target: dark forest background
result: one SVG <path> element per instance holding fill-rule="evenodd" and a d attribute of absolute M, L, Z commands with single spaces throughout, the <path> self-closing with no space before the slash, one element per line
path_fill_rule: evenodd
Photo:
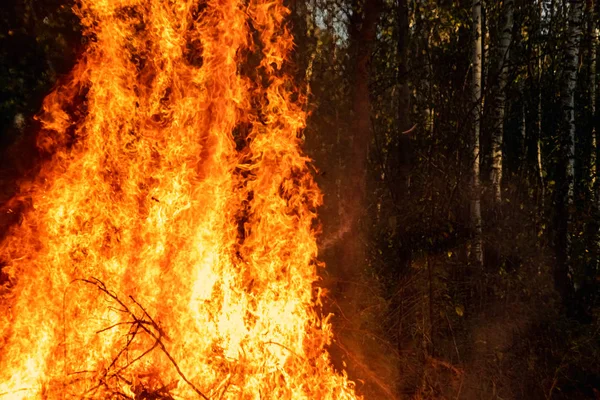
<path fill-rule="evenodd" d="M 326 311 L 333 313 L 337 339 L 330 349 L 337 363 L 344 365 L 368 399 L 600 399 L 600 290 L 600 79 L 598 72 L 600 0 L 288 0 L 290 26 L 296 38 L 296 48 L 288 67 L 307 99 L 308 123 L 305 134 L 305 149 L 315 161 L 318 182 L 326 195 L 322 215 L 321 253 L 328 266 L 323 272 L 323 285 L 330 289 Z M 70 2 L 63 0 L 3 0 L 0 10 L 0 205 L 16 192 L 18 178 L 34 172 L 39 159 L 34 145 L 37 128 L 34 117 L 44 96 L 68 72 L 84 45 Z M 10 224 L 18 223 L 19 213 L 0 208 L 0 238 Z"/>

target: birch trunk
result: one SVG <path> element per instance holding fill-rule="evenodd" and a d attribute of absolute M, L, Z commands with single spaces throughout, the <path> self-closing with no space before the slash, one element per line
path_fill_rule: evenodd
<path fill-rule="evenodd" d="M 480 132 L 481 102 L 482 53 L 482 23 L 481 19 L 482 0 L 473 0 L 472 7 L 473 35 L 472 70 L 472 100 L 473 104 L 472 115 L 472 143 L 471 194 L 470 207 L 472 231 L 472 260 L 479 265 L 483 264 L 481 203 L 480 184 Z"/>
<path fill-rule="evenodd" d="M 503 17 L 502 30 L 499 41 L 498 52 L 498 63 L 497 67 L 498 77 L 495 95 L 495 110 L 493 114 L 491 143 L 492 149 L 491 183 L 492 187 L 493 199 L 496 204 L 501 204 L 501 190 L 503 161 L 502 154 L 504 124 L 506 95 L 506 90 L 508 70 L 508 59 L 509 47 L 512 39 L 513 19 L 513 0 L 505 0 L 503 10 Z"/>
<path fill-rule="evenodd" d="M 571 263 L 572 237 L 571 233 L 574 196 L 575 154 L 575 135 L 576 129 L 575 124 L 574 95 L 577 79 L 577 73 L 582 32 L 583 0 L 571 0 L 568 12 L 568 25 L 563 76 L 563 85 L 561 93 L 561 105 L 563 113 L 563 149 L 566 167 L 565 176 L 566 190 L 563 195 L 563 211 L 561 217 L 560 239 L 559 248 L 562 253 L 555 282 L 559 291 L 565 300 L 572 291 L 571 270 Z"/>
<path fill-rule="evenodd" d="M 544 48 L 542 43 L 538 43 L 533 49 L 532 63 L 530 67 L 531 72 L 531 113 L 533 116 L 531 127 L 531 137 L 528 143 L 528 149 L 529 165 L 531 165 L 535 175 L 532 180 L 535 190 L 535 199 L 538 210 L 536 218 L 536 224 L 539 235 L 542 231 L 543 221 L 544 217 L 545 199 L 544 167 L 543 163 L 541 143 L 542 133 L 542 101 L 544 64 L 546 57 L 544 54 Z M 541 28 L 542 22 L 544 17 L 543 4 L 539 1 L 538 8 L 538 23 L 535 27 L 535 34 L 539 36 Z"/>

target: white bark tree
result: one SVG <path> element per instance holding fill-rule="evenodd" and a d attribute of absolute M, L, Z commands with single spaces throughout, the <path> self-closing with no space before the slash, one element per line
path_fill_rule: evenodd
<path fill-rule="evenodd" d="M 495 94 L 492 131 L 491 143 L 492 149 L 491 183 L 494 202 L 497 204 L 501 203 L 501 190 L 503 161 L 502 152 L 505 110 L 507 77 L 508 73 L 508 61 L 509 49 L 512 38 L 514 0 L 505 0 L 503 6 L 501 30 L 497 52 L 497 70 L 498 76 Z"/>
<path fill-rule="evenodd" d="M 472 7 L 473 37 L 472 68 L 472 100 L 473 104 L 472 111 L 472 167 L 471 196 L 470 205 L 471 221 L 473 233 L 472 244 L 472 260 L 481 266 L 483 262 L 482 236 L 481 198 L 480 183 L 480 124 L 482 107 L 481 103 L 482 57 L 482 0 L 473 0 Z"/>
<path fill-rule="evenodd" d="M 582 28 L 583 6 L 583 0 L 570 0 L 568 11 L 568 24 L 566 42 L 562 88 L 561 93 L 561 104 L 563 115 L 563 151 L 565 155 L 566 166 L 565 177 L 566 189 L 563 200 L 564 213 L 562 213 L 563 222 L 560 234 L 564 243 L 561 271 L 557 277 L 559 289 L 564 298 L 571 289 L 568 277 L 571 270 L 571 247 L 572 240 L 571 235 L 573 215 L 575 163 L 575 136 L 576 132 L 575 119 L 575 90 L 577 78 L 580 44 L 583 32 Z"/>

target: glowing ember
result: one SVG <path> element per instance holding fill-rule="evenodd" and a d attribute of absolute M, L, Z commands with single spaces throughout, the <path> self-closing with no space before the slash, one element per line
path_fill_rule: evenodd
<path fill-rule="evenodd" d="M 314 217 L 322 197 L 308 172 L 307 159 L 300 151 L 297 136 L 306 118 L 281 67 L 293 43 L 282 23 L 288 11 L 276 0 L 82 0 L 77 8 L 89 45 L 68 81 L 45 99 L 38 148 L 48 157 L 36 181 L 23 184 L 18 199 L 33 205 L 0 245 L 0 260 L 9 279 L 2 289 L 0 332 L 0 399 L 42 398 L 161 399 L 184 398 L 237 399 L 355 399 L 353 384 L 333 370 L 325 348 L 331 339 L 330 325 L 315 311 L 320 299 L 312 284 L 317 280 Z"/>

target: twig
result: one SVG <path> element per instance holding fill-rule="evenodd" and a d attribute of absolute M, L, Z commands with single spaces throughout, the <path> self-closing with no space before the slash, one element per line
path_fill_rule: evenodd
<path fill-rule="evenodd" d="M 448 316 L 446 312 L 444 312 L 444 314 L 448 323 L 452 336 L 453 341 L 456 353 L 457 353 L 458 361 L 460 365 L 462 363 L 459 351 L 454 333 L 453 329 Z"/>
<path fill-rule="evenodd" d="M 353 362 L 353 363 L 361 368 L 370 381 L 374 383 L 386 394 L 389 399 L 396 399 L 396 397 L 388 386 L 372 371 L 370 367 L 361 362 L 354 354 L 341 343 L 339 339 L 336 342 L 336 344 L 340 349 L 344 351 Z"/>
<path fill-rule="evenodd" d="M 461 394 L 464 381 L 464 375 L 461 375 L 459 388 L 457 392 L 456 400 L 459 400 Z"/>
<path fill-rule="evenodd" d="M 413 132 L 416 128 L 418 124 L 414 124 L 412 127 L 405 131 L 401 132 L 403 134 L 409 134 Z"/>
<path fill-rule="evenodd" d="M 431 357 L 427 357 L 427 359 L 434 367 L 441 366 L 453 372 L 458 376 L 462 376 L 463 375 L 463 371 L 457 368 L 451 364 L 445 361 L 441 360 Z"/>
<path fill-rule="evenodd" d="M 267 344 L 273 344 L 281 347 L 289 351 L 289 352 L 297 357 L 302 360 L 306 360 L 305 358 L 299 355 L 291 349 L 288 347 L 284 345 L 277 342 L 272 341 L 268 341 L 264 343 Z"/>
<path fill-rule="evenodd" d="M 157 347 L 159 347 L 172 364 L 181 378 L 202 398 L 206 400 L 211 400 L 199 390 L 185 375 L 181 370 L 175 360 L 166 348 L 162 340 L 163 336 L 168 339 L 168 337 L 140 303 L 131 295 L 129 297 L 142 311 L 144 315 L 149 321 L 138 318 L 122 300 L 114 293 L 109 290 L 103 282 L 96 278 L 79 280 L 97 287 L 102 292 L 110 297 L 122 307 L 122 311 L 128 313 L 133 320 L 132 322 L 114 324 L 112 328 L 121 325 L 128 324 L 132 324 L 132 331 L 126 345 L 113 360 L 99 385 L 91 389 L 88 392 L 96 390 L 103 385 L 107 386 L 104 380 L 108 375 L 108 371 L 115 365 L 117 361 L 133 341 L 140 328 L 156 341 L 154 345 L 132 361 L 115 372 L 111 374 L 109 379 L 113 377 L 120 378 L 118 374 L 143 357 L 152 351 Z M 115 393 L 124 397 L 122 393 Z M 110 328 L 99 331 L 102 332 Z"/>
<path fill-rule="evenodd" d="M 132 322 L 128 321 L 130 322 L 122 322 L 116 323 L 106 328 L 96 331 L 96 334 L 102 333 L 118 326 L 123 325 L 132 325 L 136 323 L 137 322 Z"/>

